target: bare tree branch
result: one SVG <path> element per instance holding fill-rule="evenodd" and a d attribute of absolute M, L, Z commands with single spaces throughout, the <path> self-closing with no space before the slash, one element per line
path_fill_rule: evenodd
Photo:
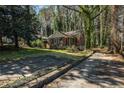
<path fill-rule="evenodd" d="M 89 12 L 81 6 L 79 4 L 79 6 L 83 11 L 85 14 L 89 14 Z"/>
<path fill-rule="evenodd" d="M 96 9 L 100 6 L 96 6 L 92 9 L 91 14 L 96 10 L 94 9 Z"/>
<path fill-rule="evenodd" d="M 64 5 L 62 6 L 68 9 L 72 10 L 76 12 L 80 13 L 82 12 L 78 10 Z"/>
<path fill-rule="evenodd" d="M 105 8 L 101 10 L 98 14 L 91 18 L 92 21 L 94 19 L 101 14 L 108 6 L 105 7 Z"/>

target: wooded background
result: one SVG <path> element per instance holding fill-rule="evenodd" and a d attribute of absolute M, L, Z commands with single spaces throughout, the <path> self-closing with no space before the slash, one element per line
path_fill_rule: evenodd
<path fill-rule="evenodd" d="M 119 6 L 115 5 L 111 6 L 93 5 L 88 5 L 70 6 L 66 6 L 62 5 L 64 6 L 45 6 L 40 10 L 38 14 L 37 14 L 35 10 L 37 6 L 0 6 L 0 47 L 4 47 L 3 39 L 2 38 L 4 37 L 11 38 L 16 48 L 19 48 L 19 42 L 24 42 L 22 43 L 29 45 L 27 46 L 31 46 L 32 42 L 33 41 L 38 39 L 42 41 L 42 37 L 47 37 L 57 31 L 62 32 L 74 31 L 79 30 L 81 31 L 85 38 L 85 44 L 83 45 L 86 49 L 100 47 L 100 48 L 107 47 L 110 52 L 115 53 L 121 53 L 123 52 L 124 34 L 124 6 Z"/>

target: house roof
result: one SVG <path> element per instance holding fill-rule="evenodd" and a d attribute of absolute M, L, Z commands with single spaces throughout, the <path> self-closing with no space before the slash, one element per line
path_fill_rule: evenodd
<path fill-rule="evenodd" d="M 49 39 L 54 38 L 69 37 L 71 37 L 79 35 L 81 32 L 79 31 L 71 31 L 63 33 L 64 32 L 57 32 L 59 31 L 56 32 L 48 37 Z"/>
<path fill-rule="evenodd" d="M 80 34 L 82 32 L 78 31 L 71 31 L 63 33 L 68 36 L 76 36 Z"/>
<path fill-rule="evenodd" d="M 49 39 L 52 38 L 56 38 L 65 37 L 67 36 L 62 33 L 57 31 L 58 32 L 56 32 L 48 37 Z"/>

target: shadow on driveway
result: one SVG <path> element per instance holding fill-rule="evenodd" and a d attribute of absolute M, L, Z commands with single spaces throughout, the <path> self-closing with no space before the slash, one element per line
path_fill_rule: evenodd
<path fill-rule="evenodd" d="M 90 57 L 90 58 L 84 61 L 79 65 L 72 69 L 67 73 L 54 81 L 51 83 L 45 86 L 46 87 L 61 87 L 59 88 L 63 87 L 68 88 L 68 87 L 73 88 L 71 87 L 75 88 L 78 87 L 76 88 L 81 88 L 85 87 L 89 88 L 96 87 L 124 87 L 124 62 L 120 62 L 114 61 L 114 62 L 109 60 L 101 59 L 95 59 L 92 57 Z"/>

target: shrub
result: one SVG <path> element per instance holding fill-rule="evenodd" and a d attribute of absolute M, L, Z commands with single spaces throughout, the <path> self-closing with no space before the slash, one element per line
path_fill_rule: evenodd
<path fill-rule="evenodd" d="M 36 42 L 34 41 L 32 41 L 31 44 L 32 47 L 36 47 Z"/>
<path fill-rule="evenodd" d="M 70 47 L 65 48 L 69 51 L 67 52 L 78 52 L 78 50 L 76 46 L 74 45 L 73 45 Z"/>
<path fill-rule="evenodd" d="M 40 39 L 38 39 L 31 42 L 31 44 L 32 47 L 38 47 L 42 48 L 43 46 L 43 41 Z"/>
<path fill-rule="evenodd" d="M 69 52 L 73 52 L 71 47 L 67 47 L 66 50 Z"/>

